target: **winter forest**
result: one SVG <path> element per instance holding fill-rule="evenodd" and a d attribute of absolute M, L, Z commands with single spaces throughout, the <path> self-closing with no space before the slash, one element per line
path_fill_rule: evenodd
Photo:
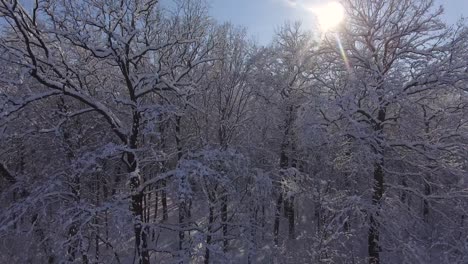
<path fill-rule="evenodd" d="M 193 263 L 329 263 L 410 264 L 468 263 L 468 23 L 463 20 L 451 25 L 442 20 L 443 9 L 432 0 L 341 0 L 345 18 L 330 31 L 306 31 L 300 22 L 279 22 L 271 43 L 260 46 L 244 28 L 230 23 L 220 23 L 210 16 L 208 4 L 202 0 L 174 0 L 165 5 L 157 0 L 0 0 L 0 263 L 136 263 L 140 264 Z"/>

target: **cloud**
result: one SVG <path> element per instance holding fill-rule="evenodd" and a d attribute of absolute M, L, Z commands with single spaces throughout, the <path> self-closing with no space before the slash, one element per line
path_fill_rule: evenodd
<path fill-rule="evenodd" d="M 284 0 L 286 3 L 287 4 L 293 7 L 296 7 L 298 4 L 298 0 Z"/>
<path fill-rule="evenodd" d="M 289 6 L 294 8 L 298 8 L 310 10 L 316 9 L 317 7 L 327 3 L 331 1 L 323 0 L 281 0 L 281 2 L 282 2 Z"/>

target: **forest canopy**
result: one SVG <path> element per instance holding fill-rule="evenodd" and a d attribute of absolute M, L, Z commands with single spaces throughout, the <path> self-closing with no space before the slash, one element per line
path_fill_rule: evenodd
<path fill-rule="evenodd" d="M 204 0 L 175 0 L 168 6 L 154 0 L 34 0 L 27 8 L 18 0 L 0 0 L 0 263 L 370 263 L 468 263 L 468 63 L 468 25 L 464 19 L 453 25 L 442 21 L 443 9 L 432 0 L 339 0 L 341 21 L 306 31 L 300 22 L 287 22 L 278 28 L 272 41 L 264 46 L 252 41 L 245 28 L 213 19 Z"/>

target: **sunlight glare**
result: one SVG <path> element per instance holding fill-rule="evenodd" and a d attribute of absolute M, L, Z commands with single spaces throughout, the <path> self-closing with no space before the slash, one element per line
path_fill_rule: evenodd
<path fill-rule="evenodd" d="M 320 27 L 323 32 L 327 32 L 337 26 L 344 18 L 345 12 L 344 7 L 340 3 L 336 2 L 332 2 L 316 8 L 312 10 L 317 17 Z"/>

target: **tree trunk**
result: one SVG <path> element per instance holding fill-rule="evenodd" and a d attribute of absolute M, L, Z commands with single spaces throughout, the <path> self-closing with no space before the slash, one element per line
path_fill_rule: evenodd
<path fill-rule="evenodd" d="M 94 219 L 95 229 L 96 227 L 95 234 L 95 260 L 97 264 L 99 261 L 100 250 L 99 243 L 100 230 L 99 225 L 99 216 L 97 212 Z M 100 205 L 100 183 L 99 176 L 100 175 L 96 174 L 96 191 L 95 189 L 96 206 L 99 207 Z"/>
<path fill-rule="evenodd" d="M 186 197 L 179 197 L 178 211 L 179 215 L 179 219 L 178 219 L 180 231 L 179 232 L 179 250 L 182 255 L 186 252 L 182 252 L 185 250 L 184 244 L 185 238 L 185 224 L 187 216 L 186 211 L 187 213 L 187 204 Z M 176 116 L 175 119 L 175 136 L 177 152 L 177 159 L 179 162 L 182 158 L 182 154 L 181 133 L 181 116 Z M 183 264 L 183 261 L 179 262 Z"/>
<path fill-rule="evenodd" d="M 274 228 L 274 242 L 277 247 L 279 243 L 279 233 L 280 219 L 281 211 L 283 200 L 283 195 L 282 191 L 279 195 L 277 202 L 275 215 Z"/>
<path fill-rule="evenodd" d="M 80 203 L 81 187 L 80 179 L 77 175 L 72 178 L 72 192 L 74 195 L 75 199 L 75 203 L 79 204 Z M 68 230 L 68 236 L 71 243 L 73 242 L 75 236 L 77 235 L 78 231 L 78 223 L 74 220 Z M 75 245 L 71 244 L 68 247 L 67 252 L 69 256 L 69 261 L 74 261 L 75 259 L 78 246 L 76 242 Z"/>
<path fill-rule="evenodd" d="M 165 179 L 161 180 L 161 199 L 163 215 L 162 219 L 163 221 L 167 221 L 168 219 L 168 215 L 167 198 L 167 194 L 166 190 L 167 184 Z"/>
<path fill-rule="evenodd" d="M 212 229 L 214 221 L 214 207 L 213 207 L 210 202 L 209 209 L 209 213 L 207 233 L 206 241 L 205 260 L 204 264 L 209 264 L 210 260 L 210 250 L 209 248 L 211 244 L 212 240 Z"/>
<path fill-rule="evenodd" d="M 370 224 L 368 237 L 369 257 L 369 264 L 380 264 L 380 235 L 379 224 L 378 220 L 381 201 L 383 194 L 384 189 L 383 188 L 383 164 L 377 163 L 376 165 L 375 163 L 374 180 L 373 194 L 372 201 L 373 206 L 375 209 L 375 213 L 371 213 L 370 218 Z"/>
<path fill-rule="evenodd" d="M 431 193 L 430 177 L 430 173 L 427 173 L 427 177 L 423 176 L 424 186 L 423 210 L 423 218 L 426 223 L 429 221 L 429 202 L 427 198 Z M 423 110 L 425 122 L 425 133 L 428 141 L 430 141 L 430 135 L 429 137 L 430 129 L 430 118 L 428 118 L 428 114 L 426 109 L 423 105 Z M 433 169 L 433 166 L 429 166 L 430 169 Z"/>
<path fill-rule="evenodd" d="M 154 209 L 153 222 L 156 223 L 157 221 L 158 211 L 159 195 L 159 190 L 158 190 L 160 187 L 159 183 L 157 183 L 156 186 L 155 194 Z"/>
<path fill-rule="evenodd" d="M 373 191 L 372 200 L 373 210 L 370 214 L 370 221 L 368 235 L 368 242 L 369 264 L 380 264 L 380 231 L 379 217 L 382 199 L 384 191 L 384 172 L 383 168 L 384 164 L 384 154 L 382 141 L 383 137 L 383 123 L 386 117 L 386 111 L 384 107 L 380 107 L 378 114 L 378 119 L 379 123 L 375 125 L 374 130 L 377 135 L 377 144 L 374 146 L 375 154 L 379 156 L 374 164 Z M 383 103 L 381 98 L 379 98 L 381 104 Z"/>
<path fill-rule="evenodd" d="M 139 264 L 150 264 L 149 253 L 147 247 L 147 232 L 146 228 L 143 228 L 144 218 L 144 212 L 143 201 L 144 197 L 143 193 L 139 188 L 141 184 L 141 178 L 139 174 L 138 169 L 136 158 L 133 153 L 129 152 L 127 155 L 127 160 L 129 167 L 130 181 L 130 185 L 132 193 L 131 198 L 131 210 L 133 214 L 134 218 L 134 222 L 135 244 Z"/>
<path fill-rule="evenodd" d="M 264 241 L 265 237 L 266 229 L 265 231 L 266 219 L 266 209 L 264 204 L 262 204 L 262 210 L 261 225 L 262 227 L 261 231 L 262 235 L 262 241 Z"/>
<path fill-rule="evenodd" d="M 158 181 L 157 187 L 160 188 L 159 192 L 161 193 L 161 197 L 162 211 L 163 215 L 162 217 L 162 221 L 168 221 L 167 194 L 167 189 L 166 191 L 167 184 L 166 179 L 161 179 L 163 180 Z M 181 157 L 181 151 L 182 151 L 181 147 L 180 136 L 180 118 L 176 118 L 176 139 L 178 154 L 178 161 Z M 161 123 L 159 127 L 161 136 L 160 147 L 162 151 L 166 151 L 165 123 Z M 167 168 L 166 167 L 166 161 L 163 161 L 159 170 L 162 173 L 166 172 Z M 157 190 L 156 195 L 158 195 L 157 192 Z M 155 208 L 157 208 L 157 204 L 156 206 Z"/>
<path fill-rule="evenodd" d="M 426 223 L 429 221 L 429 206 L 430 208 L 429 202 L 427 198 L 431 193 L 431 187 L 429 183 L 425 180 L 424 186 L 424 190 L 423 207 L 423 218 Z"/>
<path fill-rule="evenodd" d="M 134 219 L 135 245 L 139 264 L 150 264 L 149 253 L 147 247 L 148 232 L 147 228 L 143 228 L 144 219 L 144 190 L 140 190 L 141 184 L 143 184 L 143 178 L 140 171 L 137 158 L 134 152 L 132 152 L 138 148 L 138 139 L 140 120 L 141 117 L 138 111 L 134 109 L 131 135 L 128 140 L 128 146 L 132 151 L 126 152 L 128 171 L 130 178 L 129 178 L 131 193 L 131 209 Z"/>
<path fill-rule="evenodd" d="M 186 252 L 182 252 L 185 250 L 184 244 L 185 238 L 185 231 L 186 213 L 186 209 L 187 205 L 185 200 L 181 200 L 179 203 L 179 210 L 178 208 L 179 214 L 179 219 L 178 219 L 180 231 L 179 232 L 179 248 L 178 248 L 182 256 Z M 183 263 L 183 261 L 179 262 L 182 263 Z"/>
<path fill-rule="evenodd" d="M 288 198 L 286 203 L 288 204 L 287 209 L 288 224 L 289 234 L 289 239 L 295 239 L 295 217 L 294 196 L 292 196 Z"/>
<path fill-rule="evenodd" d="M 110 248 L 109 239 L 109 224 L 108 220 L 109 216 L 108 209 L 106 209 L 104 213 L 105 213 L 104 218 L 105 236 L 106 244 L 106 248 L 108 249 Z M 107 181 L 104 181 L 103 187 L 103 191 L 104 201 L 108 201 L 109 194 L 108 183 Z"/>
<path fill-rule="evenodd" d="M 150 264 L 149 257 L 149 253 L 147 249 L 147 230 L 143 226 L 143 208 L 142 204 L 143 200 L 143 195 L 140 193 L 136 194 L 131 196 L 132 203 L 132 211 L 134 215 L 135 221 L 134 225 L 135 241 L 135 245 L 137 250 L 138 258 L 138 264 Z"/>
<path fill-rule="evenodd" d="M 317 197 L 314 195 L 315 200 L 314 205 L 314 215 L 316 223 L 316 234 L 319 234 L 319 232 L 321 228 L 321 209 L 320 196 Z M 318 193 L 320 193 L 320 185 L 318 188 Z"/>
<path fill-rule="evenodd" d="M 407 203 L 407 192 L 406 190 L 402 190 L 401 193 L 400 197 L 400 201 L 404 204 Z M 405 178 L 403 177 L 405 176 L 402 176 L 400 182 L 401 180 L 401 185 L 405 188 L 409 187 L 408 186 L 408 185 Z"/>
<path fill-rule="evenodd" d="M 225 252 L 227 251 L 228 243 L 227 234 L 228 236 L 228 227 L 227 223 L 228 219 L 228 204 L 227 193 L 225 190 L 221 198 L 221 214 L 223 238 L 223 252 Z"/>
<path fill-rule="evenodd" d="M 160 187 L 159 183 L 156 183 L 155 192 L 154 197 L 155 195 L 154 208 L 153 223 L 157 223 L 158 211 L 159 189 Z M 152 232 L 152 241 L 156 240 L 155 239 L 155 230 L 153 227 Z"/>

